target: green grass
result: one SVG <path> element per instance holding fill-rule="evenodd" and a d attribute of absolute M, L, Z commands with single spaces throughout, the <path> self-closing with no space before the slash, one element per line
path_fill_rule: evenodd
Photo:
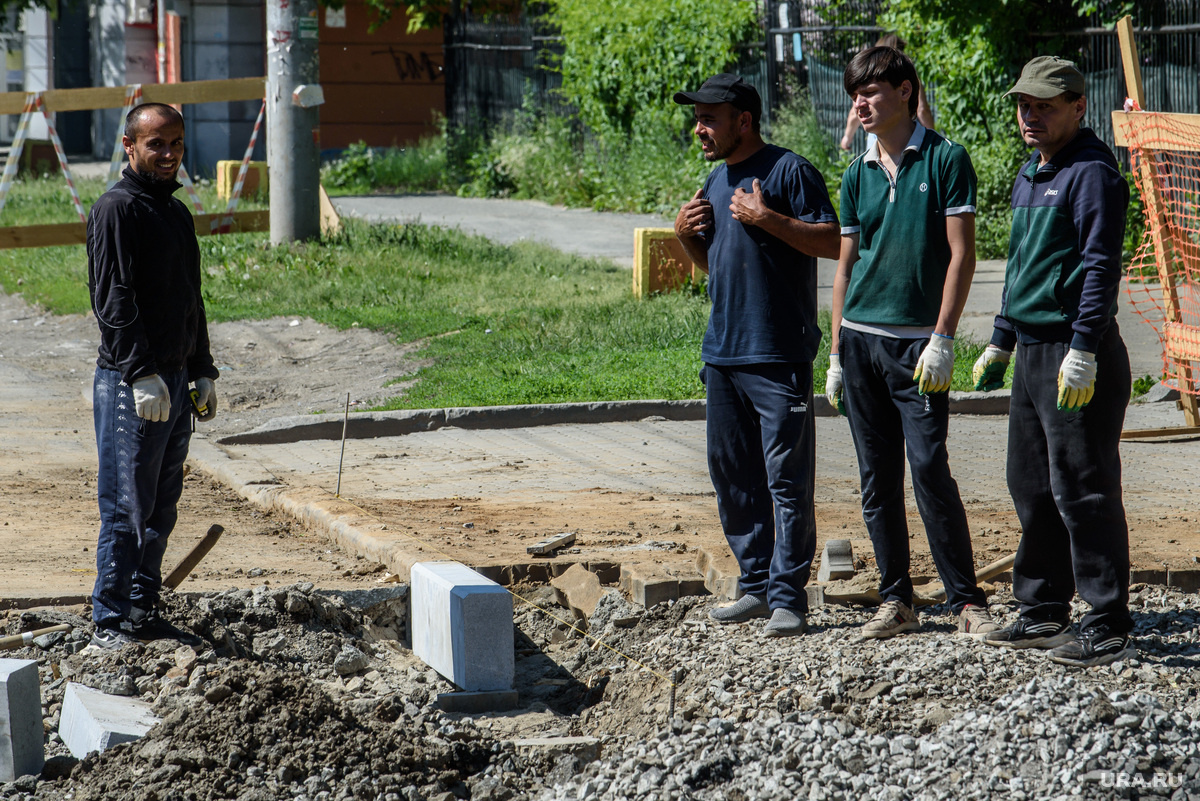
<path fill-rule="evenodd" d="M 434 363 L 418 372 L 419 381 L 383 407 L 414 408 L 653 398 L 681 399 L 701 396 L 699 346 L 708 315 L 707 299 L 682 292 L 639 301 L 631 296 L 629 272 L 606 261 L 577 258 L 531 242 L 506 247 L 458 232 L 420 226 L 370 226 L 350 220 L 343 235 L 318 243 L 271 249 L 261 241 L 225 237 L 207 244 L 205 296 L 210 320 L 301 314 L 341 329 L 356 324 L 387 332 L 403 342 L 424 341 L 418 357 Z"/>
<path fill-rule="evenodd" d="M 385 332 L 401 343 L 420 342 L 416 357 L 429 365 L 406 379 L 385 409 L 638 399 L 682 399 L 702 397 L 699 351 L 709 312 L 708 299 L 698 290 L 633 299 L 629 271 L 605 261 L 580 258 L 532 243 L 503 246 L 459 232 L 421 226 L 369 225 L 351 219 L 342 234 L 318 242 L 272 247 L 265 232 L 200 238 L 207 312 L 210 322 L 299 314 L 340 329 L 356 325 Z M 56 313 L 82 313 L 88 310 L 85 250 L 82 246 L 0 251 L 0 287 Z M 72 209 L 54 180 L 16 185 L 0 224 L 70 221 Z M 971 389 L 970 368 L 984 344 L 958 341 L 954 390 Z M 829 351 L 829 311 L 821 311 L 820 324 L 826 334 L 814 366 L 815 390 L 823 391 Z M 103 188 L 98 180 L 80 186 L 89 205 Z M 205 208 L 217 208 L 212 189 L 205 189 Z"/>

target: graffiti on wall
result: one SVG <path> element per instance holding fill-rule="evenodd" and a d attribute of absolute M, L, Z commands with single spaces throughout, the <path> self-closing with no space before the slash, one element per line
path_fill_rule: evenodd
<path fill-rule="evenodd" d="M 416 54 L 390 45 L 386 50 L 372 51 L 371 56 L 386 55 L 392 60 L 399 81 L 422 80 L 435 81 L 442 77 L 443 70 L 442 65 L 434 61 L 429 51 L 422 51 Z"/>

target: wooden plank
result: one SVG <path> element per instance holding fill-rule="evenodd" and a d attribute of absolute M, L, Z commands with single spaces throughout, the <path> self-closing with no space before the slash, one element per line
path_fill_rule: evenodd
<path fill-rule="evenodd" d="M 176 105 L 181 104 L 250 100 L 261 100 L 265 94 L 265 77 L 188 82 L 172 84 L 143 84 L 143 99 L 147 102 L 159 102 Z M 112 108 L 119 108 L 124 105 L 126 88 L 122 86 L 47 90 L 42 94 L 46 108 L 52 112 L 58 112 Z M 26 93 L 22 92 L 0 93 L 0 114 L 19 114 L 23 111 Z"/>
<path fill-rule="evenodd" d="M 66 223 L 0 227 L 0 249 L 9 249 L 86 244 L 86 225 L 82 222 Z M 231 232 L 269 231 L 269 210 L 235 212 Z M 195 215 L 197 235 L 204 236 L 212 234 L 211 222 L 215 218 L 219 223 L 226 216 L 222 213 Z"/>
<path fill-rule="evenodd" d="M 86 244 L 86 228 L 82 221 L 67 223 L 0 227 L 0 249 L 11 249 Z"/>
<path fill-rule="evenodd" d="M 1180 127 L 1200 134 L 1200 114 L 1128 112 L 1117 110 L 1111 113 L 1115 144 L 1119 146 L 1188 152 L 1200 152 L 1200 141 L 1192 142 L 1179 142 Z M 1163 146 L 1169 143 L 1169 147 Z"/>
<path fill-rule="evenodd" d="M 1126 81 L 1127 95 L 1137 103 L 1139 108 L 1145 109 L 1145 97 L 1136 44 L 1133 34 L 1133 28 L 1131 16 L 1127 15 L 1117 22 L 1116 26 Z"/>
<path fill-rule="evenodd" d="M 1144 429 L 1131 429 L 1122 431 L 1121 440 L 1146 439 L 1160 439 L 1192 437 L 1200 435 L 1200 426 L 1185 426 L 1181 427 L 1175 427 Z"/>
<path fill-rule="evenodd" d="M 445 92 L 443 85 L 387 84 L 323 84 L 327 100 L 321 108 L 323 139 L 328 125 L 392 125 L 415 124 L 431 126 L 435 110 L 441 111 L 444 107 Z M 387 98 L 387 102 L 381 103 L 380 98 Z"/>

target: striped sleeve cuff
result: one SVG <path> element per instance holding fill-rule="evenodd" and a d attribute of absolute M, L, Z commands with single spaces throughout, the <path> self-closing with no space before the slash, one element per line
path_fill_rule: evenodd
<path fill-rule="evenodd" d="M 840 229 L 840 234 L 844 236 L 852 234 L 859 233 L 861 229 L 861 226 L 845 226 Z"/>
<path fill-rule="evenodd" d="M 976 207 L 972 205 L 971 206 L 953 207 L 946 209 L 945 216 L 954 216 L 964 214 L 976 214 Z"/>

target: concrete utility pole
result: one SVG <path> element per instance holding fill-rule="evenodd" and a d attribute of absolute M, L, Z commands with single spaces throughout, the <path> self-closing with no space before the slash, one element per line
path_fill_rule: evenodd
<path fill-rule="evenodd" d="M 319 180 L 319 105 L 323 100 L 319 79 L 317 0 L 267 0 L 267 147 L 270 190 L 270 234 L 273 245 L 317 237 L 320 231 Z"/>

